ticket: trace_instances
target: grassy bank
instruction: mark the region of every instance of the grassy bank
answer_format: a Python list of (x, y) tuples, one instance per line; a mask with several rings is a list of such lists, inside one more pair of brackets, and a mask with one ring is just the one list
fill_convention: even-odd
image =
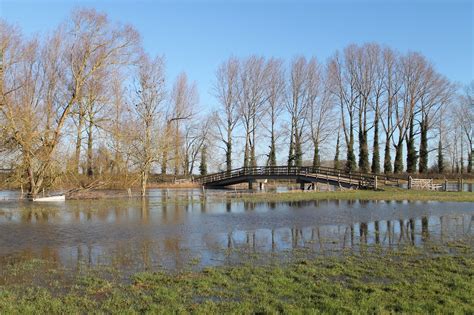
[[(419, 191), (415, 190), (409, 190), (389, 187), (379, 191), (363, 190), (321, 191), (306, 191), (294, 190), (280, 193), (270, 192), (254, 192), (229, 190), (227, 194), (219, 193), (212, 193), (212, 190), (207, 190), (207, 195), (212, 194), (213, 200), (218, 201), (229, 201), (227, 200), (250, 202), (290, 202), (320, 200), (385, 200), (402, 201), (406, 200), (411, 201), (433, 201), (456, 202), (474, 202), (474, 193), (466, 192)], [(119, 199), (128, 198), (125, 192), (113, 194), (104, 194), (99, 190), (88, 193), (93, 197), (82, 196), (74, 199)], [(196, 202), (205, 202), (194, 199), (182, 199), (178, 197), (169, 197), (161, 200), (161, 204), (186, 204)], [(173, 188), (194, 188), (192, 187), (170, 186)], [(134, 191), (132, 196), (136, 197), (140, 194)]]
[[(464, 244), (455, 244), (453, 248), (430, 253), (412, 247), (390, 252), (374, 252), (363, 254), (348, 254), (338, 257), (323, 257), (315, 259), (302, 259), (286, 265), (256, 266), (245, 265), (241, 266), (211, 268), (198, 272), (186, 271), (177, 273), (155, 272), (145, 272), (136, 274), (126, 283), (88, 273), (76, 276), (70, 284), (66, 285), (58, 280), (58, 270), (52, 269), (45, 271), (40, 260), (9, 266), (0, 281), (0, 313), (39, 314), (102, 312), (109, 313), (176, 313), (193, 312), (202, 314), (229, 312), (234, 313), (275, 312), (290, 313), (312, 312), (335, 313), (389, 313), (393, 312), (414, 313), (474, 313), (474, 259), (471, 246)], [(36, 273), (48, 279), (43, 286), (30, 284), (39, 282)]]
[(405, 200), (412, 201), (436, 201), (469, 202), (474, 202), (474, 193), (466, 192), (453, 192), (429, 191), (411, 190), (388, 187), (378, 191), (364, 190), (322, 191), (324, 192), (310, 191), (294, 191), (279, 193), (265, 193), (243, 194), (238, 194), (233, 198), (248, 202), (292, 202), (299, 201), (322, 200), (388, 200), (401, 201)]

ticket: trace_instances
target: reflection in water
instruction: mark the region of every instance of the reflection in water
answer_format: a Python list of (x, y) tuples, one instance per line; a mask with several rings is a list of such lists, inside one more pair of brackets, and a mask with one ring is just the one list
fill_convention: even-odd
[(128, 271), (149, 270), (160, 267), (175, 269), (183, 268), (198, 258), (200, 266), (238, 263), (248, 258), (250, 253), (262, 253), (277, 257), (285, 257), (295, 250), (304, 249), (313, 254), (336, 253), (343, 250), (363, 251), (373, 246), (387, 249), (405, 245), (441, 244), (448, 241), (464, 239), (472, 240), (472, 226), (474, 211), (462, 203), (410, 202), (313, 201), (256, 203), (221, 200), (197, 190), (152, 190), (148, 199), (132, 199), (97, 201), (73, 201), (62, 204), (47, 204), (41, 205), (25, 202), (0, 202), (0, 263), (13, 259), (42, 258), (57, 262), (65, 266), (80, 269), (82, 265), (108, 265)]

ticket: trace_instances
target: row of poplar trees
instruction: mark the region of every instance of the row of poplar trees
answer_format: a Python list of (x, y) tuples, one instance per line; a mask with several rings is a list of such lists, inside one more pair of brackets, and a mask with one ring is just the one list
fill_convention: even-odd
[[(473, 87), (458, 92), (459, 88), (436, 70), (433, 65), (420, 53), (410, 52), (403, 55), (391, 48), (371, 43), (358, 46), (353, 44), (333, 54), (324, 64), (314, 58), (296, 57), (287, 65), (283, 60), (256, 56), (244, 58), (230, 58), (221, 64), (216, 73), (215, 95), (221, 107), (216, 115), (219, 140), (225, 153), (225, 167), (229, 172), (233, 167), (233, 145), (237, 134), (245, 139), (243, 154), (243, 166), (257, 166), (259, 142), (270, 143), (264, 153), (266, 165), (277, 165), (277, 144), (280, 138), (288, 149), (286, 164), (290, 166), (302, 166), (304, 157), (311, 155), (313, 167), (321, 164), (321, 147), (335, 146), (334, 166), (345, 170), (378, 173), (427, 173), (429, 152), (437, 150), (430, 147), (430, 140), (437, 138), (438, 144), (436, 164), (439, 172), (444, 172), (447, 147), (454, 152), (452, 144), (442, 142), (452, 138), (450, 127), (457, 126), (461, 129), (457, 135), (464, 145), (452, 163), (464, 162), (466, 153), (468, 163), (467, 171), (472, 172)], [(345, 158), (340, 156), (342, 151), (346, 153)]]

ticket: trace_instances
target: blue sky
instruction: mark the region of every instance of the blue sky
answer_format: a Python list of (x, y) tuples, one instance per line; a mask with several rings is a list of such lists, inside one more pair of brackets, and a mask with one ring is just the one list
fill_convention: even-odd
[(191, 79), (197, 81), (202, 105), (206, 107), (216, 106), (211, 93), (216, 66), (229, 56), (246, 56), (252, 54), (280, 57), (289, 60), (296, 55), (315, 56), (323, 61), (335, 51), (351, 43), (377, 42), (388, 45), (403, 52), (410, 50), (421, 52), (436, 65), (437, 69), (452, 80), (465, 84), (474, 78), (473, 5), (471, 1), (304, 1), (124, 1), (20, 1), (0, 0), (0, 15), (10, 23), (16, 24), (28, 35), (51, 30), (67, 18), (73, 8), (80, 7), (93, 7), (108, 14), (111, 19), (134, 25), (141, 34), (145, 50), (151, 54), (165, 55), (167, 62), (167, 74), (170, 82), (182, 71), (186, 71)]

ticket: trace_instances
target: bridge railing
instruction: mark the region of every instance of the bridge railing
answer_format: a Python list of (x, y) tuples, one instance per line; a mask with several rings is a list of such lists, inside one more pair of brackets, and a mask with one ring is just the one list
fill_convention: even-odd
[(359, 179), (368, 178), (373, 178), (376, 176), (378, 180), (384, 182), (384, 184), (397, 185), (402, 181), (406, 181), (406, 178), (398, 177), (385, 174), (373, 173), (367, 173), (355, 171), (347, 172), (346, 170), (321, 166), (319, 167), (302, 167), (305, 168), (309, 168), (310, 172), (316, 173), (333, 175), (338, 174), (345, 177), (350, 176), (353, 178), (361, 178)]
[(321, 166), (317, 167), (307, 166), (258, 166), (254, 167), (243, 167), (229, 171), (223, 171), (218, 173), (202, 176), (195, 179), (202, 184), (217, 182), (237, 177), (250, 175), (269, 176), (276, 176), (280, 175), (287, 176), (292, 175), (323, 176), (337, 178), (343, 180), (358, 181), (365, 186), (374, 186), (376, 176), (380, 179), (386, 181), (394, 182), (399, 180), (375, 174), (369, 174), (358, 172), (345, 172), (344, 170)]
[(359, 186), (370, 187), (375, 187), (376, 183), (375, 182), (376, 180), (374, 175), (370, 174), (365, 174), (358, 172), (346, 172), (343, 170), (326, 167), (302, 167), (301, 173), (308, 176), (335, 181), (338, 182), (345, 182), (351, 184), (356, 184), (356, 182)]

